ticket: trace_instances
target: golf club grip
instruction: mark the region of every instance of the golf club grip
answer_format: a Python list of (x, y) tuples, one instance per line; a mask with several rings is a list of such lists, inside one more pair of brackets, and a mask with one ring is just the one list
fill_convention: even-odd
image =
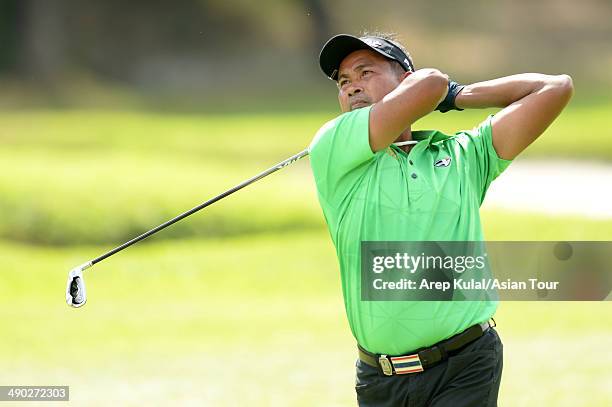
[(261, 173), (222, 193), (195, 207), (190, 210), (179, 215), (140, 235), (96, 258), (91, 261), (91, 266), (138, 242), (177, 222), (222, 199), (247, 186), (285, 167), (295, 162), (309, 154), (309, 150), (305, 149), (299, 153), (290, 157)]

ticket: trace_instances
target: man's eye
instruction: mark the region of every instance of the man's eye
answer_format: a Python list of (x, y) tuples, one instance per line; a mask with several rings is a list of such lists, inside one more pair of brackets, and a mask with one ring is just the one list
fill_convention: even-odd
[(365, 75), (369, 74), (373, 72), (369, 70), (365, 70), (362, 72), (362, 76), (367, 76)]
[(339, 82), (339, 85), (341, 88), (348, 84), (349, 81), (347, 80), (343, 80)]

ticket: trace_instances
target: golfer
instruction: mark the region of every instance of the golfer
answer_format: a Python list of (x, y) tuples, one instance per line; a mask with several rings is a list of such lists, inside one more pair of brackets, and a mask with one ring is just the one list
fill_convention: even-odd
[[(498, 301), (361, 301), (361, 241), (484, 241), (479, 210), (490, 183), (554, 121), (574, 94), (572, 80), (568, 75), (520, 74), (462, 86), (435, 68), (415, 69), (409, 53), (390, 35), (354, 36), (341, 34), (329, 39), (320, 53), (320, 65), (326, 76), (336, 82), (342, 114), (321, 127), (310, 146), (310, 159), (319, 199), (339, 261), (345, 307), (350, 327), (358, 345), (356, 372), (357, 401), (360, 406), (496, 406), (503, 365), (501, 341), (491, 321)], [(471, 130), (448, 135), (436, 130), (414, 131), (411, 127), (417, 120), (437, 110), (442, 111), (484, 108), (503, 108), (498, 113), (485, 118)]]

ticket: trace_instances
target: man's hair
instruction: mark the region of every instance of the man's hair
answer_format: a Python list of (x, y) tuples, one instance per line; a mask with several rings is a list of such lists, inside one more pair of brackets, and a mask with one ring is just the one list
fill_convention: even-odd
[[(369, 31), (365, 30), (358, 36), (362, 37), (365, 36), (369, 36), (378, 37), (383, 39), (392, 43), (403, 51), (410, 60), (413, 61), (411, 56), (404, 46), (398, 39), (398, 34), (391, 32)], [(402, 75), (406, 72), (399, 62), (394, 60), (388, 59), (389, 63), (396, 74)]]

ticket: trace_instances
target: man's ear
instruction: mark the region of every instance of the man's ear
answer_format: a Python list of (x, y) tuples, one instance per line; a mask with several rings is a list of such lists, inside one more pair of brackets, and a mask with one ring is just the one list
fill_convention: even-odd
[(411, 71), (407, 71), (405, 72), (404, 73), (401, 78), (402, 81), (412, 74), (414, 73)]

